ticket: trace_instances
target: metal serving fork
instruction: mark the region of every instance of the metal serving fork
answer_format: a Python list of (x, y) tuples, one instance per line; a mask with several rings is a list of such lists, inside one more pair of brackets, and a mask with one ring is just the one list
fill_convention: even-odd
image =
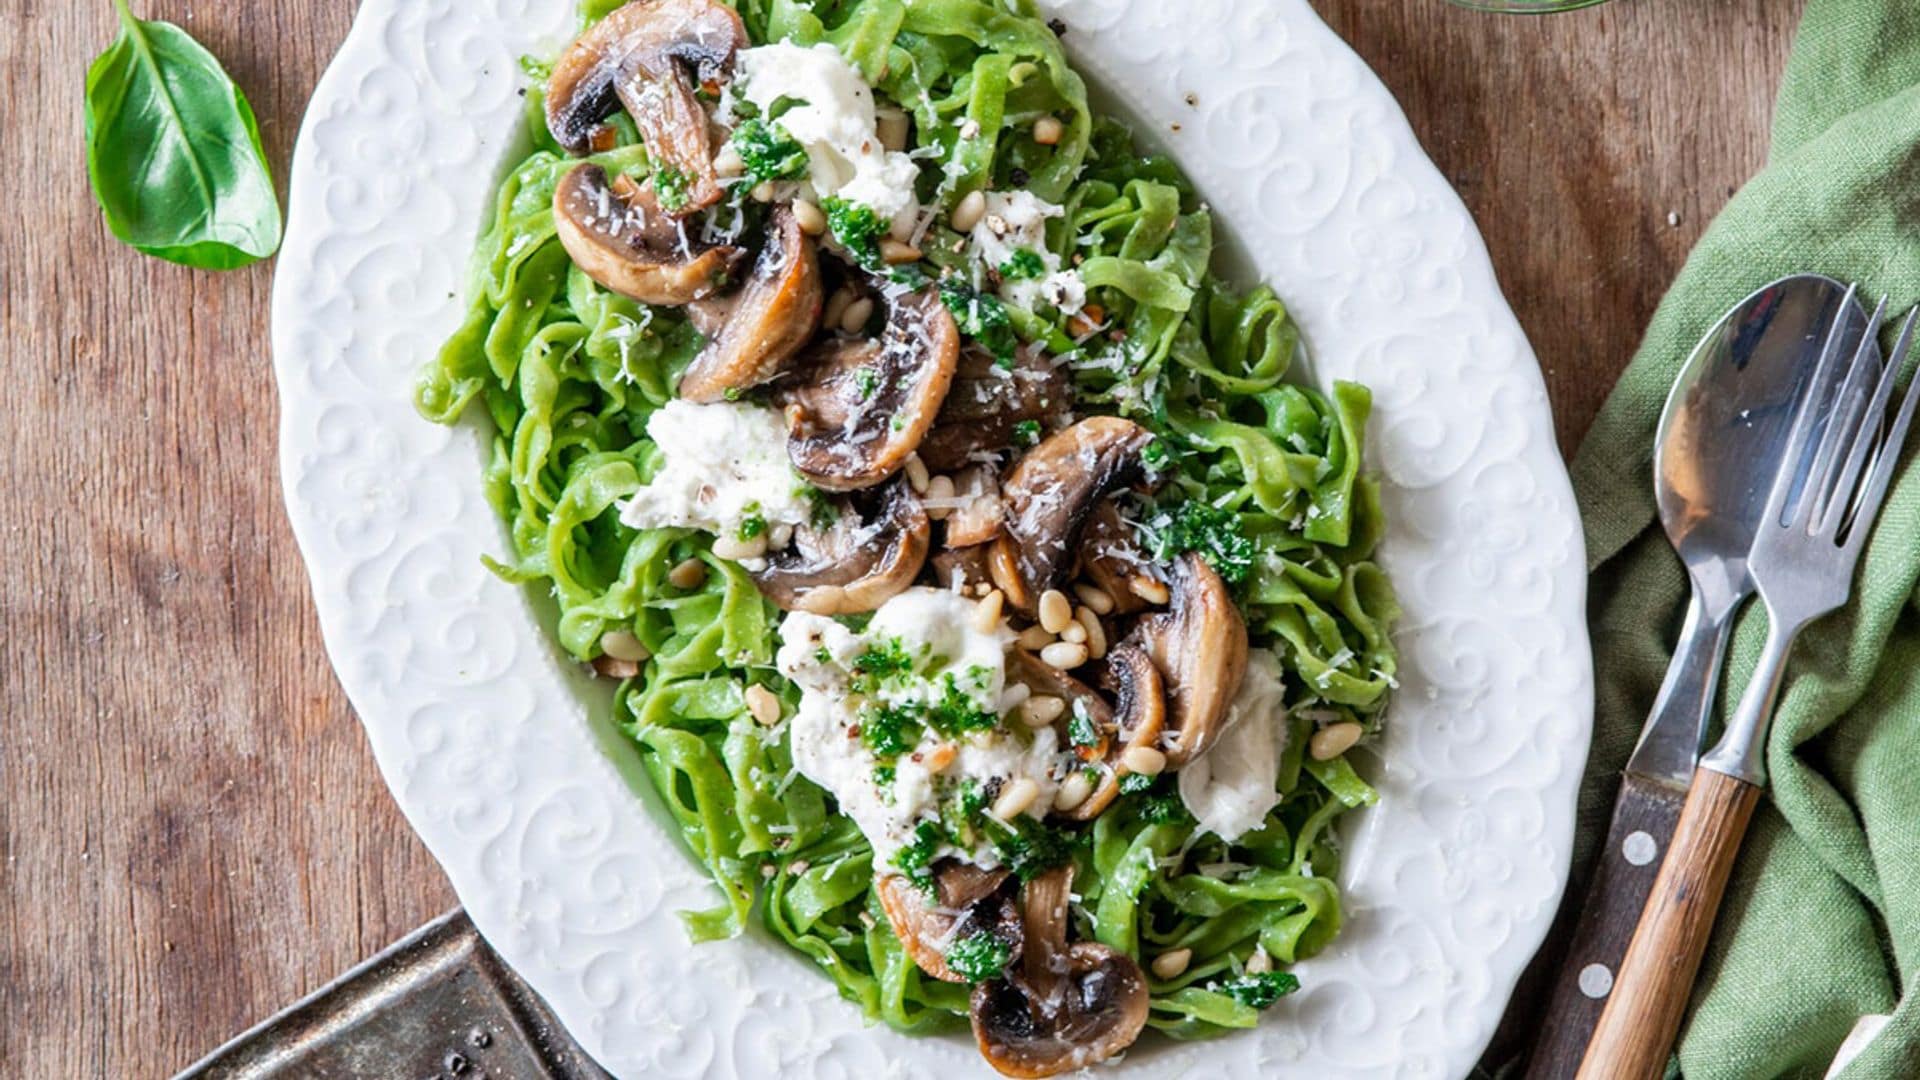
[[(1735, 856), (1765, 781), (1763, 753), (1769, 723), (1794, 641), (1806, 625), (1846, 604), (1859, 558), (1899, 460), (1920, 396), (1920, 376), (1911, 382), (1890, 428), (1884, 422), (1894, 383), (1911, 345), (1918, 310), (1908, 315), (1883, 371), (1869, 348), (1885, 312), (1881, 301), (1837, 391), (1829, 395), (1839, 354), (1842, 319), (1828, 337), (1815, 375), (1798, 409), (1786, 453), (1747, 565), (1769, 616), (1769, 632), (1759, 664), (1718, 745), (1699, 762), (1673, 839), (1579, 1071), (1580, 1080), (1635, 1080), (1663, 1075)], [(1809, 461), (1806, 446), (1823, 408), (1830, 421)]]

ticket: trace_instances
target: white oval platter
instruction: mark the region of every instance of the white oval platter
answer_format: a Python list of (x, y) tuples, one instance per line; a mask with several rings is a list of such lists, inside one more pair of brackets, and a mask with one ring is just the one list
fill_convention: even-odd
[[(572, 0), (368, 0), (312, 100), (294, 155), (289, 221), (272, 303), (284, 490), (333, 662), (395, 797), (489, 941), (547, 1000), (588, 1050), (619, 1076), (942, 1076), (988, 1074), (966, 1037), (911, 1039), (868, 1024), (799, 958), (758, 937), (692, 946), (674, 912), (711, 906), (716, 897), (648, 804), (631, 752), (603, 726), (604, 696), (549, 644), (538, 605), (481, 566), (507, 542), (481, 491), (484, 430), (428, 425), (409, 404), (413, 376), (460, 319), (467, 256), (520, 122), (518, 58), (563, 44), (573, 23)], [(1059, 0), (1069, 53), (1107, 100), (1188, 169), (1231, 236), (1238, 260), (1280, 290), (1312, 345), (1314, 377), (1359, 379), (1375, 390), (1369, 464), (1383, 480), (1390, 530), (1380, 554), (1404, 602), (1402, 683), (1375, 768), (1383, 803), (1352, 818), (1347, 837), (1348, 927), (1326, 953), (1297, 969), (1306, 987), (1251, 1032), (1196, 1045), (1147, 1039), (1116, 1074), (1445, 1078), (1465, 1075), (1491, 1033), (1518, 974), (1544, 934), (1563, 887), (1592, 707), (1581, 533), (1535, 358), (1501, 294), (1471, 217), (1422, 152), (1389, 92), (1301, 0)]]

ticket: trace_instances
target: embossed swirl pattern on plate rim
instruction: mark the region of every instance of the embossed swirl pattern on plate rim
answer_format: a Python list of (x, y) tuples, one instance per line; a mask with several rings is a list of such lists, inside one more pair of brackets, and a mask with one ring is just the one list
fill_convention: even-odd
[[(289, 225), (275, 287), (273, 316), (284, 488), (332, 658), (394, 795), (492, 944), (543, 994), (587, 1048), (620, 1075), (761, 1076), (787, 1069), (847, 1078), (985, 1071), (965, 1038), (910, 1039), (868, 1025), (800, 960), (759, 937), (692, 947), (673, 912), (712, 905), (715, 896), (638, 791), (632, 754), (596, 723), (599, 689), (557, 655), (533, 599), (490, 578), (479, 558), (506, 541), (479, 488), (485, 434), (476, 423), (447, 431), (419, 420), (409, 405), (412, 376), (461, 316), (463, 268), (522, 108), (516, 58), (565, 41), (573, 0), (368, 0), (315, 94), (295, 153)], [(1355, 819), (1348, 838), (1349, 925), (1332, 949), (1299, 969), (1307, 988), (1252, 1032), (1193, 1046), (1155, 1041), (1129, 1055), (1120, 1072), (1169, 1076), (1198, 1064), (1238, 1077), (1286, 1066), (1342, 1078), (1461, 1076), (1489, 1037), (1519, 971), (1543, 934), (1562, 889), (1592, 703), (1580, 532), (1537, 367), (1465, 209), (1425, 158), (1386, 89), (1300, 0), (1201, 0), (1187, 5), (1065, 0), (1046, 5), (1069, 24), (1068, 48), (1096, 85), (1192, 171), (1248, 266), (1279, 286), (1314, 347), (1315, 378), (1359, 378), (1377, 394), (1369, 451), (1384, 484), (1392, 528), (1381, 553), (1405, 603), (1403, 684), (1376, 768), (1384, 803)]]

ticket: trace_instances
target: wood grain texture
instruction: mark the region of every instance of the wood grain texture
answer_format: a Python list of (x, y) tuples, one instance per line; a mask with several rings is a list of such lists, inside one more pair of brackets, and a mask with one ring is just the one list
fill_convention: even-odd
[(1608, 979), (1618, 972), (1681, 816), (1686, 792), (1676, 787), (1628, 775), (1622, 779), (1606, 837), (1599, 848), (1591, 884), (1570, 898), (1582, 905), (1544, 1012), (1540, 1034), (1528, 1057), (1528, 1080), (1563, 1080), (1576, 1072), (1607, 1000), (1604, 985), (1597, 996), (1581, 985), (1583, 973), (1594, 964), (1603, 968)]
[[(454, 903), (444, 880), (394, 809), (323, 655), (301, 567), (281, 510), (266, 321), (271, 265), (216, 276), (145, 259), (111, 241), (86, 190), (80, 103), (85, 65), (114, 33), (108, 4), (0, 0), (0, 173), (13, 181), (0, 260), (0, 347), (11, 405), (0, 504), (0, 843), (6, 847), (0, 916), (0, 1061), (46, 1077), (163, 1076)], [(1502, 280), (1542, 360), (1565, 448), (1576, 444), (1693, 239), (1731, 191), (1763, 161), (1770, 104), (1799, 5), (1791, 0), (1621, 0), (1597, 11), (1538, 19), (1486, 16), (1427, 0), (1315, 0), (1321, 12), (1381, 74), (1481, 225)], [(282, 193), (291, 142), (309, 92), (349, 25), (354, 5), (337, 0), (252, 4), (133, 0), (142, 14), (183, 24), (224, 60), (254, 103)]]
[(1577, 1075), (1578, 1080), (1658, 1080), (1665, 1071), (1736, 855), (1762, 788), (1711, 770), (1697, 769), (1675, 833)]

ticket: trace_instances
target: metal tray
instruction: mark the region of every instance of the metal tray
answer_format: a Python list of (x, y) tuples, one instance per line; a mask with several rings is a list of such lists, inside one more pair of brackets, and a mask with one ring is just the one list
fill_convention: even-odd
[(176, 1080), (574, 1080), (612, 1080), (572, 1040), (544, 1004), (487, 946), (462, 910), (457, 909), (429, 923), (296, 1004), (233, 1039), (177, 1076)]

